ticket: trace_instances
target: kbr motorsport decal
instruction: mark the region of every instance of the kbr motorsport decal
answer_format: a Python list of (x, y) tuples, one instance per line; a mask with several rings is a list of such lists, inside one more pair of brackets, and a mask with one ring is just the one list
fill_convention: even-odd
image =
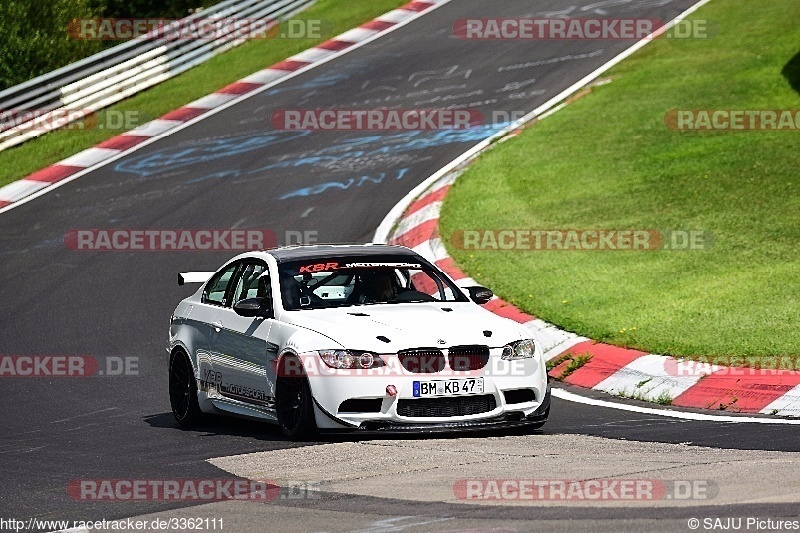
[(384, 262), (380, 263), (348, 263), (341, 267), (338, 262), (328, 262), (326, 263), (317, 263), (303, 266), (299, 268), (299, 273), (313, 273), (325, 271), (350, 269), (359, 268), (387, 268), (410, 269), (417, 269), (421, 268), (421, 264), (409, 263), (388, 263)]

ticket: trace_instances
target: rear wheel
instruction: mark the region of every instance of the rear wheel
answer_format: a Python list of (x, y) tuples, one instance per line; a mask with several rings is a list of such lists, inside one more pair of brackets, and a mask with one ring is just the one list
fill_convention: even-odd
[(317, 429), (314, 417), (313, 401), (307, 378), (303, 376), (282, 376), (277, 378), (276, 387), (276, 409), (279, 426), (286, 437), (293, 440), (301, 440), (315, 434)]
[(202, 416), (197, 397), (197, 385), (192, 365), (187, 354), (181, 350), (177, 350), (171, 355), (169, 369), (169, 390), (170, 402), (173, 414), (180, 427), (187, 428), (194, 426)]

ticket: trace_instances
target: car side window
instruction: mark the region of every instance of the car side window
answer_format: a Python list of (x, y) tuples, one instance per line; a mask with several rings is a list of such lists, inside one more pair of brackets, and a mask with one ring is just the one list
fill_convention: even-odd
[(244, 265), (240, 275), (238, 276), (233, 298), (231, 302), (235, 303), (243, 299), (270, 296), (269, 276), (264, 273), (267, 269), (266, 265), (259, 263), (250, 263)]
[(234, 263), (218, 273), (208, 282), (203, 294), (203, 302), (223, 306), (227, 304), (226, 295), (228, 286), (240, 263)]

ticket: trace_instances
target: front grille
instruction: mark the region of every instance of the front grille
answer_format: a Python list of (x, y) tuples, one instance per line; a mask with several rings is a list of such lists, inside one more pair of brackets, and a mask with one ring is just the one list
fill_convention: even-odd
[(418, 348), (412, 349), (402, 350), (398, 352), (398, 357), (403, 367), (408, 371), (412, 373), (434, 373), (441, 372), (445, 367), (445, 358), (443, 352), (436, 348)]
[(452, 347), (448, 350), (449, 362), (450, 368), (455, 371), (468, 371), (479, 370), (485, 367), (489, 360), (489, 346), (475, 345), (469, 346), (458, 346)]
[(412, 400), (404, 399), (398, 401), (397, 411), (398, 415), (408, 417), (448, 417), (472, 415), (491, 411), (496, 408), (496, 401), (494, 395), (484, 395), (438, 398), (429, 398)]
[(376, 413), (381, 412), (381, 409), (383, 401), (380, 397), (373, 399), (348, 399), (341, 403), (338, 410), (339, 413)]

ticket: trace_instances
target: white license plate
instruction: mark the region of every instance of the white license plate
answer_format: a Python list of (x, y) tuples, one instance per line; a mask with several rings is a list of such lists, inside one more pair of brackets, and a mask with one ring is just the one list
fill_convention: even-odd
[(481, 394), (484, 392), (484, 382), (483, 378), (473, 378), (469, 379), (433, 380), (427, 381), (413, 381), (413, 397), (421, 397), (452, 396), (462, 395)]

